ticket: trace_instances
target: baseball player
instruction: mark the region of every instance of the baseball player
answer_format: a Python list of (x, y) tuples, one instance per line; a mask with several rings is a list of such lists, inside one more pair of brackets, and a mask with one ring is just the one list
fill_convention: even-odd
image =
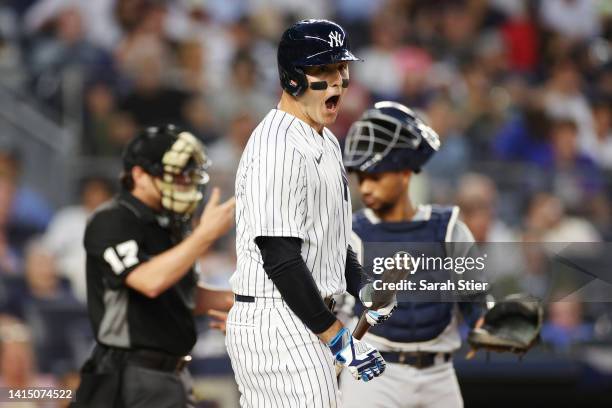
[(123, 157), (122, 190), (118, 196), (95, 212), (87, 224), (84, 240), (87, 257), (87, 280), (88, 308), (97, 343), (92, 355), (82, 368), (80, 385), (76, 395), (75, 407), (194, 407), (190, 377), (186, 366), (190, 359), (188, 354), (197, 340), (194, 314), (201, 314), (211, 309), (228, 310), (233, 301), (230, 291), (217, 291), (200, 286), (193, 263), (233, 225), (234, 198), (219, 205), (219, 190), (214, 190), (197, 226), (186, 238), (185, 233), (190, 229), (191, 215), (202, 198), (201, 188), (209, 179), (205, 170), (208, 159), (204, 148), (193, 135), (170, 126), (146, 128), (127, 145)]
[[(278, 47), (278, 68), (283, 92), (277, 108), (271, 110), (254, 130), (242, 155), (236, 178), (237, 270), (230, 280), (236, 301), (228, 314), (226, 343), (241, 394), (240, 402), (243, 407), (334, 407), (340, 404), (334, 363), (342, 364), (357, 379), (366, 381), (383, 373), (386, 365), (377, 350), (366, 343), (354, 339), (328, 308), (333, 296), (348, 291), (357, 297), (360, 284), (360, 266), (348, 243), (351, 232), (351, 205), (346, 174), (343, 169), (341, 151), (336, 137), (325, 127), (334, 122), (349, 82), (349, 61), (359, 60), (351, 53), (347, 34), (338, 24), (324, 20), (305, 20), (296, 23), (285, 31)], [(355, 278), (348, 283), (344, 277), (348, 275)]]
[[(413, 205), (408, 194), (411, 179), (439, 148), (440, 142), (437, 134), (408, 108), (398, 103), (385, 101), (377, 103), (352, 125), (346, 140), (344, 162), (348, 171), (356, 173), (362, 200), (367, 207), (353, 215), (354, 247), (360, 257), (390, 256), (392, 252), (388, 245), (379, 245), (371, 243), (398, 243), (410, 253), (411, 245), (426, 257), (462, 257), (467, 254), (474, 240), (470, 231), (458, 218), (459, 207), (443, 207), (431, 205)], [(364, 336), (364, 340), (378, 349), (387, 363), (387, 372), (380, 380), (357, 387), (350, 381), (341, 378), (342, 399), (345, 407), (458, 407), (464, 404), (451, 360), (451, 353), (460, 346), (457, 310), (461, 311), (463, 318), (473, 325), (478, 321), (483, 311), (483, 296), (477, 293), (472, 302), (442, 302), (431, 299), (400, 301), (394, 313), (384, 324), (375, 326)], [(362, 259), (364, 266), (370, 264), (371, 259)], [(361, 308), (358, 304), (355, 312), (360, 313)]]

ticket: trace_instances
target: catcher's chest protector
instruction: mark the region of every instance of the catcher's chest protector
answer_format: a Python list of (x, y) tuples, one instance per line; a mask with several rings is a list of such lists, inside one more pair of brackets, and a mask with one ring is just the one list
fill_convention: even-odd
[[(373, 259), (377, 257), (388, 257), (400, 250), (408, 252), (414, 256), (437, 257), (446, 257), (445, 240), (452, 213), (452, 207), (444, 207), (432, 206), (431, 216), (429, 220), (420, 221), (387, 223), (383, 222), (372, 222), (365, 214), (363, 210), (356, 213), (353, 218), (353, 230), (360, 238), (364, 244), (364, 255), (363, 262), (365, 270), (372, 270)], [(453, 303), (429, 302), (409, 302), (409, 293), (398, 293), (398, 307), (390, 318), (383, 324), (372, 327), (369, 331), (374, 334), (392, 341), (405, 343), (426, 341), (438, 337), (450, 323), (452, 317)], [(358, 301), (355, 307), (355, 315), (360, 315), (364, 307)], [(385, 247), (371, 243), (385, 242)], [(419, 273), (437, 273), (435, 270)]]

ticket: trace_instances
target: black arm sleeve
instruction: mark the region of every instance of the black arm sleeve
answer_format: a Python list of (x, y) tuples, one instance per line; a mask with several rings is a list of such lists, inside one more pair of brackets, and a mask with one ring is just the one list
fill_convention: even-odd
[(316, 334), (324, 332), (337, 320), (327, 307), (324, 302), (313, 279), (311, 274), (301, 256), (301, 239), (289, 237), (266, 237), (260, 236), (254, 240), (261, 252), (264, 270), (281, 294), (288, 306), (311, 331)]
[(361, 287), (365, 285), (368, 280), (362, 266), (359, 262), (355, 253), (349, 245), (347, 251), (345, 270), (345, 277), (347, 285), (347, 292), (351, 294), (353, 297), (358, 298)]

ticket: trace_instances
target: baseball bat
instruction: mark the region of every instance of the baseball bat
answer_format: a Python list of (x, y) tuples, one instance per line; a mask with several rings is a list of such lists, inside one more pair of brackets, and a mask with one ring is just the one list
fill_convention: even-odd
[[(361, 340), (363, 337), (372, 326), (368, 322), (366, 317), (368, 310), (376, 310), (387, 305), (393, 300), (393, 296), (397, 293), (397, 290), (385, 289), (383, 290), (375, 290), (372, 295), (372, 304), (370, 307), (363, 311), (355, 328), (352, 334), (355, 339)], [(394, 259), (397, 255), (401, 256), (404, 254), (408, 255), (408, 259), (409, 261), (405, 267), (399, 268), (393, 268), (385, 270), (381, 275), (381, 280), (384, 288), (384, 284), (393, 283), (398, 283), (406, 278), (412, 269), (413, 267), (412, 259), (410, 255), (403, 251), (399, 251), (394, 254)], [(343, 369), (343, 365), (336, 365), (336, 373), (338, 377)]]

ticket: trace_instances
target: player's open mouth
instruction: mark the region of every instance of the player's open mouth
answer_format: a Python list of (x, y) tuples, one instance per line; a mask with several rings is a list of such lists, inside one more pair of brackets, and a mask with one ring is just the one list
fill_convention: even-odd
[(326, 99), (325, 104), (326, 108), (333, 113), (334, 112), (336, 112), (338, 105), (338, 104), (340, 97), (339, 95), (335, 95)]

